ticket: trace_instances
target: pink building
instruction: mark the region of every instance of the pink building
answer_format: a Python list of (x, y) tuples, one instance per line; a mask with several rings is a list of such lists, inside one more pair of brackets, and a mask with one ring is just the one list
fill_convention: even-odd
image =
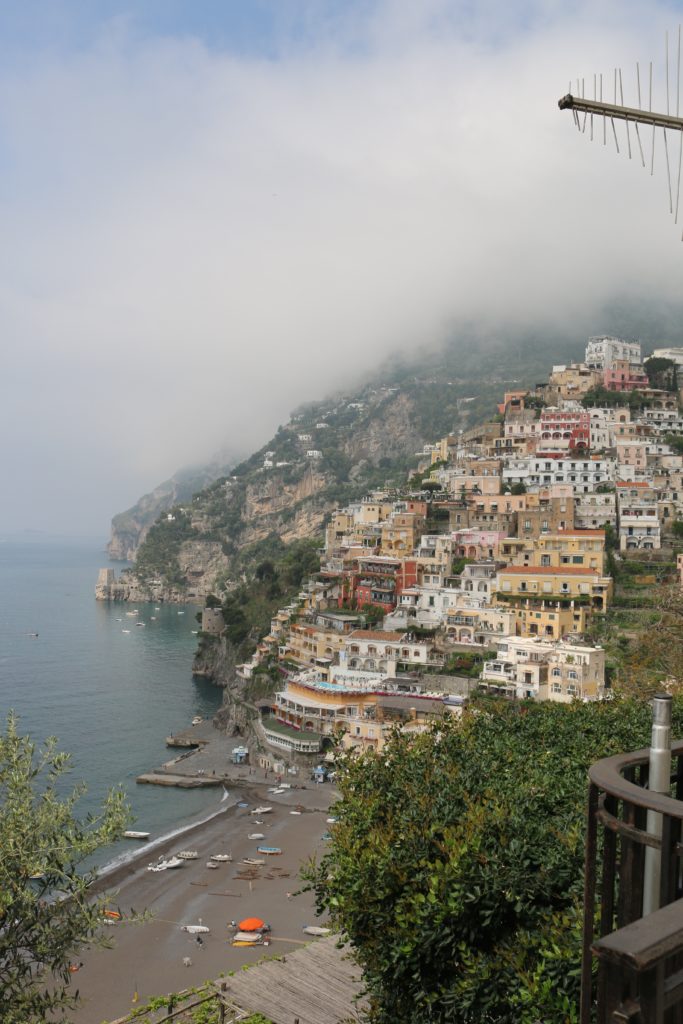
[(505, 532), (501, 531), (470, 529), (465, 529), (452, 532), (454, 546), (454, 555), (478, 560), (498, 557), (500, 542), (506, 538)]
[(573, 451), (586, 451), (590, 445), (590, 414), (588, 410), (574, 411), (568, 411), (556, 408), (549, 408), (542, 411), (540, 421), (540, 438), (537, 448), (538, 453), (546, 453)]
[(603, 379), (605, 388), (612, 391), (622, 392), (638, 390), (649, 387), (649, 381), (646, 373), (641, 367), (624, 360), (616, 360), (612, 365), (604, 370)]

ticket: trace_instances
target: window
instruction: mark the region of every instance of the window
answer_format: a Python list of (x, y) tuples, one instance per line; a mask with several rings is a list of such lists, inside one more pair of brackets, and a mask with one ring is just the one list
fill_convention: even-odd
[(541, 566), (550, 566), (551, 562), (550, 557), (550, 555), (542, 555), (541, 558)]
[(572, 563), (582, 565), (584, 560), (582, 556), (572, 556)]

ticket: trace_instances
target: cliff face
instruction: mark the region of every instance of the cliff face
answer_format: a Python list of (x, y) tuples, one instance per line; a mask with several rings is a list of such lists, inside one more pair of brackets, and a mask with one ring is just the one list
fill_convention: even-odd
[[(552, 346), (546, 337), (527, 342), (529, 358), (525, 364), (519, 347), (506, 346), (503, 339), (488, 343), (488, 355), (479, 338), (446, 353), (442, 364), (420, 355), (409, 368), (392, 365), (383, 376), (353, 392), (301, 407), (261, 450), (190, 497), (163, 487), (140, 501), (140, 508), (116, 518), (111, 552), (132, 555), (137, 542), (135, 573), (142, 585), (160, 579), (188, 599), (196, 600), (211, 592), (225, 593), (255, 570), (274, 541), (289, 542), (318, 536), (330, 511), (373, 490), (404, 481), (424, 444), (452, 432), (462, 431), (488, 417), (506, 387), (534, 381), (545, 364), (539, 349), (552, 361)], [(172, 516), (160, 516), (151, 527), (145, 516), (151, 515), (157, 500)]]
[(158, 517), (179, 503), (190, 500), (193, 494), (203, 489), (228, 471), (232, 463), (220, 460), (196, 470), (182, 471), (141, 497), (137, 503), (129, 509), (114, 516), (111, 525), (111, 536), (106, 549), (111, 560), (134, 561), (138, 549), (145, 539), (151, 527)]

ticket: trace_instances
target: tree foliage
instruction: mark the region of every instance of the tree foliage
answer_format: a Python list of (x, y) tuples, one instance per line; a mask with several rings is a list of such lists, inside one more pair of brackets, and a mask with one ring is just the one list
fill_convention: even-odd
[[(618, 700), (589, 704), (480, 702), (458, 722), (449, 721), (419, 736), (396, 733), (381, 754), (344, 755), (340, 760), (337, 782), (341, 793), (329, 852), (307, 871), (319, 905), (349, 938), (365, 973), (375, 1024), (480, 1024), (563, 1024), (577, 1020), (587, 766), (599, 758), (642, 746), (649, 740), (650, 712), (645, 702)], [(675, 701), (675, 729), (683, 726), (683, 703)]]
[(85, 789), (79, 785), (66, 795), (62, 793), (64, 778), (69, 769), (69, 755), (57, 751), (54, 737), (39, 752), (28, 738), (18, 735), (16, 718), (10, 714), (4, 734), (0, 734), (0, 1004), (3, 1024), (43, 1024), (44, 1020), (58, 1021), (75, 1004), (78, 994), (72, 990), (69, 966), (83, 944), (104, 943), (100, 936), (104, 899), (93, 898), (89, 891), (95, 873), (78, 868), (95, 850), (119, 837), (129, 817), (122, 792), (111, 791), (98, 817), (81, 822), (75, 816), (75, 805)]

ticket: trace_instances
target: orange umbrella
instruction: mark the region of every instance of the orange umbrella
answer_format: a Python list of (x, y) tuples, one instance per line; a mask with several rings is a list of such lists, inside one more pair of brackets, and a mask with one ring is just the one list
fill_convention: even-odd
[(265, 923), (262, 919), (255, 917), (250, 917), (241, 921), (238, 926), (240, 931), (250, 932), (257, 931), (265, 927)]

